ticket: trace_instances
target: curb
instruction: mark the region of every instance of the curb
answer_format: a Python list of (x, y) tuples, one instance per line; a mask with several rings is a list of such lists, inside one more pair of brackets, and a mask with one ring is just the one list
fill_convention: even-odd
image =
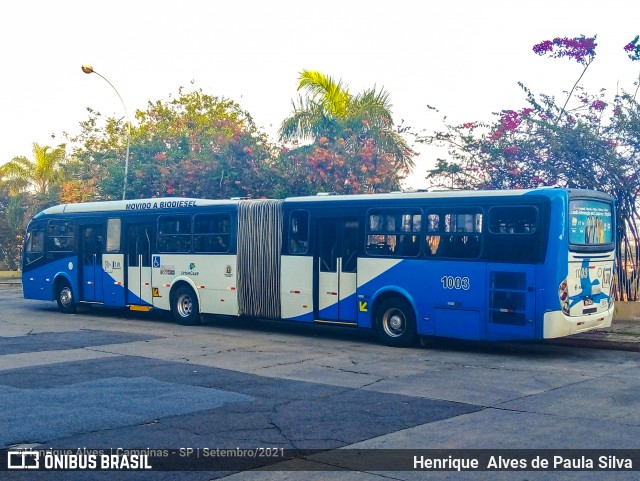
[(573, 338), (569, 337), (546, 340), (545, 343), (550, 344), (597, 349), (603, 349), (636, 352), (640, 352), (640, 342), (624, 341), (600, 339)]

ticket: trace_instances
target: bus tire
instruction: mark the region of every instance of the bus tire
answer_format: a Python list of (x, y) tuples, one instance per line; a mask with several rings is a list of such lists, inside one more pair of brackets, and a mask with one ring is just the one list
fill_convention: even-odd
[(416, 343), (417, 337), (415, 315), (412, 307), (406, 299), (398, 297), (391, 297), (382, 301), (376, 311), (376, 325), (377, 333), (381, 341), (389, 346), (396, 347), (409, 347)]
[(171, 306), (172, 315), (177, 323), (184, 325), (195, 325), (200, 323), (200, 316), (198, 299), (193, 289), (188, 286), (179, 286), (176, 290), (172, 297)]
[(71, 314), (76, 312), (76, 306), (72, 289), (67, 280), (63, 280), (57, 283), (56, 294), (56, 299), (59, 310), (63, 313), (67, 314)]

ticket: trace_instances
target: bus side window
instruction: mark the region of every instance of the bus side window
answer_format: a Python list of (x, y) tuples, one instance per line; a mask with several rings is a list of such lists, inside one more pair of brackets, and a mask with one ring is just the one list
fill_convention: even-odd
[(411, 257), (419, 255), (419, 237), (412, 235), (402, 235), (399, 242), (396, 247), (396, 253), (401, 256), (406, 256)]
[(479, 257), (481, 250), (482, 218), (482, 213), (465, 211), (447, 211), (440, 213), (428, 213), (427, 234), (426, 238), (427, 248), (427, 255), (435, 257), (468, 259)]
[(25, 239), (25, 260), (27, 265), (30, 264), (43, 257), (44, 253), (45, 232), (42, 225), (36, 225), (32, 227), (30, 226)]
[[(427, 215), (427, 224), (426, 228), (427, 232), (426, 241), (426, 249), (425, 249), (427, 256), (435, 256), (440, 249), (441, 238), (439, 234), (440, 230), (440, 214), (431, 213)], [(439, 254), (442, 255), (442, 252)]]
[(336, 224), (332, 223), (320, 224), (319, 261), (320, 272), (337, 272), (337, 260), (338, 254), (337, 250), (338, 246), (338, 241)]
[(103, 234), (100, 232), (96, 234), (96, 265), (100, 266), (102, 265), (103, 243)]
[(528, 263), (540, 261), (541, 256), (541, 248), (544, 244), (540, 238), (540, 213), (538, 207), (533, 205), (505, 205), (491, 207), (488, 213), (490, 242), (487, 242), (486, 257), (490, 260), (508, 262), (523, 262)]
[(532, 234), (536, 232), (538, 220), (537, 221), (538, 213), (536, 207), (532, 206), (495, 206), (490, 209), (489, 216), (490, 221), (489, 225), (489, 229), (492, 234)]
[(93, 228), (85, 228), (83, 234), (84, 235), (81, 241), (81, 249), (83, 257), (83, 265), (93, 265), (94, 261), (94, 254), (96, 254), (95, 235), (94, 237)]
[(289, 232), (289, 254), (304, 254), (308, 252), (309, 238), (309, 211), (295, 211), (291, 213)]
[(417, 257), (420, 253), (421, 243), (422, 215), (417, 209), (402, 210), (398, 209), (376, 209), (369, 212), (367, 219), (367, 234), (366, 253), (372, 256)]
[(116, 253), (120, 251), (121, 233), (121, 220), (118, 218), (112, 218), (107, 220), (107, 234), (106, 249), (106, 253)]
[(230, 214), (197, 214), (194, 218), (194, 231), (193, 240), (195, 253), (226, 253), (229, 251), (230, 239)]
[(185, 215), (177, 215), (173, 216), (161, 216), (158, 221), (158, 225), (157, 248), (159, 252), (176, 253), (183, 253), (190, 252), (191, 248), (191, 216)]
[(342, 272), (357, 272), (357, 260), (360, 255), (361, 238), (359, 224), (358, 220), (349, 220), (344, 223), (342, 235), (342, 251), (341, 255), (342, 259)]
[(75, 231), (73, 222), (65, 221), (49, 221), (47, 247), (49, 252), (73, 252), (75, 245)]

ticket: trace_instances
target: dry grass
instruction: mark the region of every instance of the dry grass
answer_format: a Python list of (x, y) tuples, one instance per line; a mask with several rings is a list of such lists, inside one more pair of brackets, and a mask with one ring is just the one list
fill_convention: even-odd
[(17, 271), (0, 271), (0, 280), (9, 279), (19, 279), (21, 276), (21, 272)]

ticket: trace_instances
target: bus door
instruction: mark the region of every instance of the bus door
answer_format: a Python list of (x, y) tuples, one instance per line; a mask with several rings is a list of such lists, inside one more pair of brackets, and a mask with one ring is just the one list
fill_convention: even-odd
[(315, 288), (316, 307), (315, 318), (321, 320), (351, 323), (357, 323), (357, 301), (356, 297), (357, 277), (357, 263), (358, 251), (361, 244), (359, 224), (357, 217), (345, 219), (319, 219), (318, 224), (316, 244), (317, 248), (316, 252), (318, 267), (314, 284)]
[(104, 290), (102, 266), (103, 238), (104, 238), (103, 227), (99, 225), (86, 225), (80, 227), (80, 250), (79, 257), (81, 264), (79, 287), (79, 298), (81, 301), (94, 302), (103, 302), (104, 298)]
[(487, 332), (491, 335), (513, 339), (518, 338), (533, 338), (535, 334), (536, 271), (534, 265), (524, 265), (494, 264), (490, 263), (487, 267), (488, 283), (488, 313)]
[(153, 300), (152, 293), (152, 278), (151, 245), (153, 237), (153, 224), (129, 224), (127, 228), (127, 276), (126, 301), (128, 305), (151, 305)]

